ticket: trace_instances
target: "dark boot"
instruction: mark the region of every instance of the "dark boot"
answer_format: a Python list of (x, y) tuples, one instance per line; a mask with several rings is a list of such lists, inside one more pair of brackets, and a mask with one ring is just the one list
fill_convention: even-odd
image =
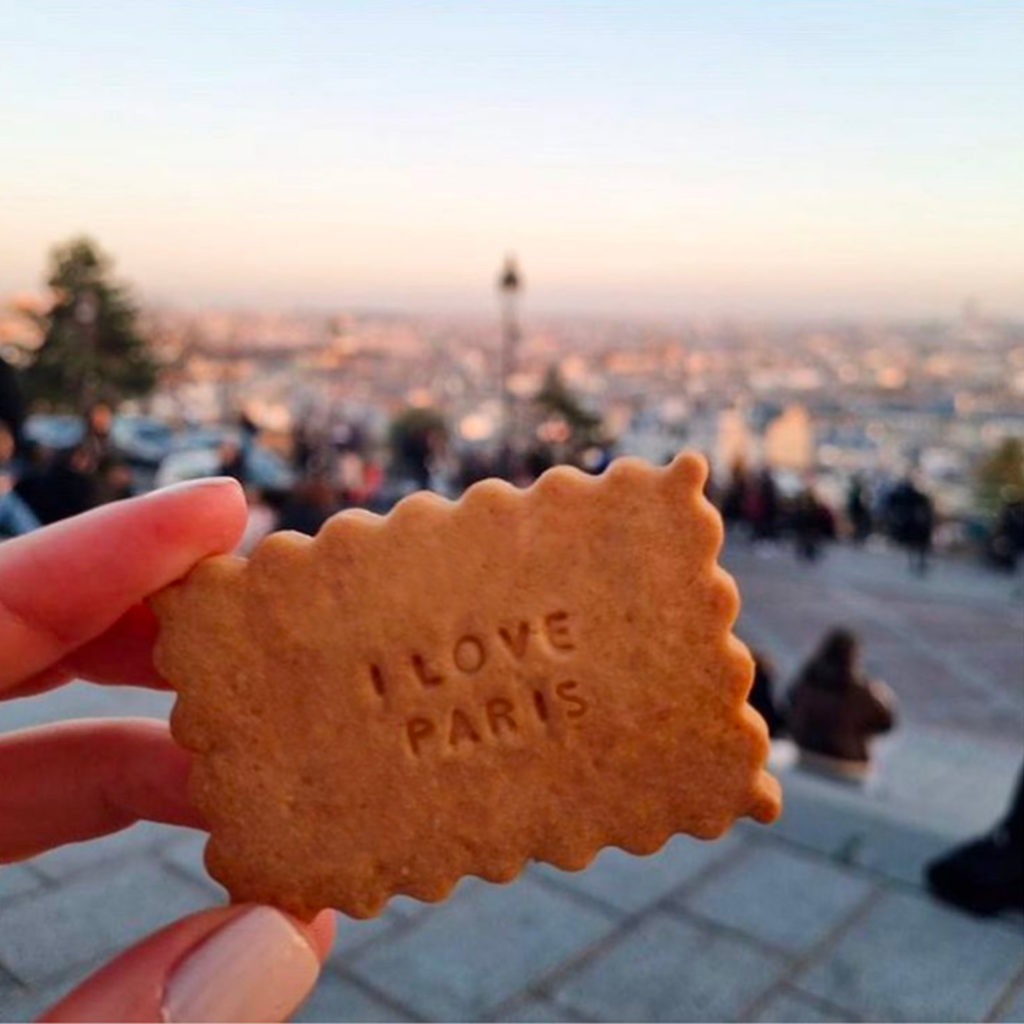
[(1007, 818), (988, 835), (954, 849), (928, 866), (926, 876), (929, 887), (936, 896), (963, 909), (979, 914), (989, 915), (1008, 909), (1024, 910), (1024, 770), (1022, 772)]

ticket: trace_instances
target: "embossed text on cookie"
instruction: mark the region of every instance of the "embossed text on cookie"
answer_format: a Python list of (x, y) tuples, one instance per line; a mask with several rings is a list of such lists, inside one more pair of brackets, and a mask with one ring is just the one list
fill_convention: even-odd
[[(431, 656), (412, 650), (393, 676), (376, 663), (369, 664), (369, 680), (373, 691), (385, 704), (391, 687), (412, 682), (418, 690), (438, 694), (438, 712), (411, 716), (404, 724), (404, 739), (411, 754), (419, 759), (427, 754), (469, 749), (482, 742), (499, 741), (562, 719), (571, 721), (582, 717), (590, 709), (578, 680), (560, 675), (558, 661), (577, 649), (570, 612), (556, 610), (539, 617), (500, 625), (488, 633), (465, 633), (455, 638), (447, 651), (441, 656)], [(465, 700), (450, 704), (451, 681), (475, 676), (486, 669), (508, 678), (509, 686), (505, 695), (490, 695), (472, 705)], [(540, 674), (533, 662), (543, 657), (548, 671)]]

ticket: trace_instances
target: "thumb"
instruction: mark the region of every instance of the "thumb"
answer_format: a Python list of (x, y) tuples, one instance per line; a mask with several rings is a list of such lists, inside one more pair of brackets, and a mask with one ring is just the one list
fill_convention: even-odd
[(86, 980), (39, 1019), (46, 1021), (226, 1021), (284, 1022), (311, 992), (333, 939), (334, 920), (332, 911), (323, 912), (307, 925), (272, 907), (244, 904), (200, 912), (173, 923), (129, 949)]

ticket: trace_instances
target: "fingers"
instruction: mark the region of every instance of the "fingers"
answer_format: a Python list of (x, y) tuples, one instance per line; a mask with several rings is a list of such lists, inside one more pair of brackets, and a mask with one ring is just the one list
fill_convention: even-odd
[(307, 925), (273, 908), (248, 904), (206, 911), (178, 921), (131, 948), (80, 985), (40, 1019), (46, 1021), (286, 1021), (312, 990), (334, 936), (334, 914), (327, 910)]
[(0, 737), (0, 862), (20, 860), (56, 846), (105, 835), (143, 819), (201, 828), (203, 822), (186, 798), (189, 755), (174, 743), (164, 722), (143, 719), (77, 721), (26, 729)]
[(158, 623), (152, 610), (142, 603), (132, 607), (105, 632), (68, 655), (59, 662), (9, 688), (0, 695), (0, 699), (35, 695), (54, 688), (74, 679), (86, 679), (101, 683), (143, 686), (165, 690), (169, 686), (158, 674), (153, 663), (153, 647), (158, 631)]
[(42, 676), (57, 665), (73, 666), (72, 653), (106, 632), (147, 596), (182, 576), (201, 558), (232, 549), (243, 531), (246, 513), (244, 496), (236, 480), (215, 479), (199, 481), (100, 508), (9, 541), (0, 548), (0, 692), (35, 679), (44, 685), (60, 678), (66, 667)]

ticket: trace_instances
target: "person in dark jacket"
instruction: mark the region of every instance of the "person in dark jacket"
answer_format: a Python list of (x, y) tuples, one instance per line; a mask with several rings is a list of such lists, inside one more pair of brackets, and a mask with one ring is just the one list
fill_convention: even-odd
[(814, 561), (818, 558), (822, 543), (834, 536), (834, 524), (830, 511), (818, 497), (813, 487), (809, 485), (797, 495), (793, 505), (791, 515), (791, 522), (798, 558), (810, 562)]
[(744, 514), (750, 526), (752, 540), (772, 540), (777, 537), (780, 506), (778, 489), (770, 469), (763, 467), (748, 487), (744, 498)]
[(835, 776), (855, 780), (865, 779), (870, 769), (871, 759), (870, 741), (874, 736), (891, 730), (895, 723), (895, 698), (884, 684), (868, 680), (858, 665), (858, 641), (853, 633), (845, 629), (834, 629), (827, 634), (818, 650), (802, 670), (789, 695), (786, 725), (800, 752), (801, 764)]
[(871, 534), (873, 528), (871, 511), (864, 482), (861, 476), (857, 474), (851, 479), (846, 500), (846, 510), (852, 533), (852, 538), (855, 544), (859, 545), (864, 543)]
[(48, 463), (41, 456), (37, 462), (30, 452), (30, 467), (18, 482), (16, 489), (42, 524), (50, 524), (88, 510), (98, 503), (97, 487), (92, 456), (83, 443), (66, 452), (58, 454)]
[(935, 509), (931, 498), (908, 476), (894, 488), (889, 497), (887, 507), (890, 536), (907, 549), (910, 569), (921, 575), (927, 572), (935, 522)]
[(291, 530), (314, 536), (323, 524), (337, 509), (337, 504), (329, 484), (322, 477), (311, 477), (299, 482), (281, 508), (277, 529), (282, 530)]

